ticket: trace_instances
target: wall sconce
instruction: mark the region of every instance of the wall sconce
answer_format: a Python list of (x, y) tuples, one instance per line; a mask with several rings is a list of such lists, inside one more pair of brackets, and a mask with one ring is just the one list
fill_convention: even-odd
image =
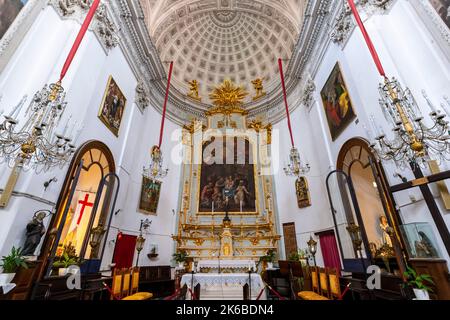
[(310, 252), (313, 257), (314, 265), (315, 267), (316, 265), (316, 260), (315, 256), (317, 251), (317, 241), (315, 241), (310, 235), (310, 238), (308, 242), (307, 243), (309, 252)]
[(58, 181), (56, 177), (53, 177), (53, 178), (45, 182), (44, 183), (44, 191), (46, 191), (49, 186), (52, 182), (56, 182), (55, 183)]
[(100, 244), (103, 236), (106, 231), (101, 223), (99, 223), (97, 227), (96, 227), (91, 230), (90, 241), (89, 243), (92, 248), (92, 249), (96, 249)]

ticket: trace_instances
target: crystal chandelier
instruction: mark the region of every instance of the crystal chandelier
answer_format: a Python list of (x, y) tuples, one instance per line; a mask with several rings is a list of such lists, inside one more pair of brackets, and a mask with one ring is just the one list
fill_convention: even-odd
[(284, 169), (286, 175), (291, 176), (299, 177), (309, 172), (310, 171), (310, 167), (309, 163), (303, 164), (300, 158), (300, 155), (296, 147), (292, 147), (289, 157), (289, 163)]
[(151, 152), (151, 161), (149, 166), (147, 169), (144, 165), (143, 174), (144, 176), (150, 179), (152, 179), (163, 178), (167, 176), (169, 170), (168, 168), (164, 169), (163, 168), (163, 159), (161, 149), (156, 145), (152, 147)]
[(67, 105), (65, 101), (65, 93), (63, 88), (59, 82), (48, 86), (46, 84), (41, 90), (36, 93), (25, 112), (25, 121), (23, 125), (19, 127), (19, 115), (27, 99), (25, 95), (20, 102), (8, 115), (4, 115), (4, 121), (0, 125), (0, 162), (6, 163), (11, 167), (18, 165), (25, 170), (33, 169), (38, 173), (42, 171), (46, 171), (52, 167), (58, 166), (62, 167), (68, 162), (75, 151), (74, 141), (81, 130), (74, 134), (76, 123), (70, 129), (68, 129), (70, 117), (61, 133), (54, 133)]
[[(376, 125), (374, 118), (371, 115), (371, 120), (376, 132), (375, 142), (371, 146), (380, 159), (387, 161), (393, 161), (399, 168), (405, 168), (412, 164), (417, 164), (423, 166), (431, 159), (437, 160), (450, 159), (449, 140), (450, 139), (448, 123), (445, 119), (447, 116), (435, 108), (429, 99), (425, 97), (431, 109), (429, 120), (425, 121), (418, 105), (411, 93), (409, 89), (404, 90), (398, 81), (394, 78), (390, 81), (386, 76), (384, 84), (380, 84), (379, 90), (381, 95), (380, 104), (381, 108), (386, 119), (393, 128), (392, 130), (394, 135), (393, 139), (388, 139), (386, 135), (380, 127)], [(430, 125), (424, 123), (428, 121)]]

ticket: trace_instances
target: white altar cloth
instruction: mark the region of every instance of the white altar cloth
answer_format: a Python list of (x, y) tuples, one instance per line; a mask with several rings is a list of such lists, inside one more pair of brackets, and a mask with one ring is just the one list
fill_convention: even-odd
[(201, 269), (209, 268), (210, 269), (219, 269), (219, 265), (221, 269), (233, 269), (238, 270), (241, 272), (246, 272), (251, 268), (252, 270), (256, 270), (256, 263), (252, 260), (234, 260), (217, 259), (213, 260), (199, 260), (197, 264), (197, 268), (201, 273)]
[[(200, 283), (200, 300), (243, 300), (243, 286), (249, 283), (249, 274), (241, 273), (215, 274), (205, 273), (207, 274), (198, 273), (196, 274), (184, 274), (180, 283), (181, 288), (185, 285), (193, 290), (191, 284), (194, 288)], [(251, 300), (256, 300), (260, 293), (265, 287), (265, 284), (259, 274), (251, 274)], [(261, 294), (260, 300), (268, 300), (265, 289), (262, 295)], [(190, 299), (190, 295), (188, 291), (187, 299)]]

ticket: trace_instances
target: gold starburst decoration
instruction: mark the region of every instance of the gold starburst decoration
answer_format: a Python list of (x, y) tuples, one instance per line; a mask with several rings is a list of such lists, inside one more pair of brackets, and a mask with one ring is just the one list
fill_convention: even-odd
[(211, 99), (215, 108), (209, 111), (209, 113), (225, 113), (236, 112), (243, 113), (245, 112), (241, 107), (245, 98), (248, 94), (244, 87), (235, 85), (231, 80), (227, 79), (223, 81), (223, 83), (214, 89), (210, 95), (210, 99)]

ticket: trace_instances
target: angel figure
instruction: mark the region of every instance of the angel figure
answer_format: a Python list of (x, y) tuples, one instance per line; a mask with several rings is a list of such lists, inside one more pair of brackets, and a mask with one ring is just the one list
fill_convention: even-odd
[(189, 86), (190, 86), (189, 90), (190, 90), (188, 94), (186, 95), (189, 97), (196, 100), (201, 101), (201, 97), (199, 95), (199, 83), (197, 80), (193, 80), (188, 82)]
[(264, 91), (263, 84), (263, 79), (257, 78), (251, 82), (253, 85), (256, 92), (256, 96), (253, 97), (253, 100), (256, 100), (266, 95), (266, 92)]

